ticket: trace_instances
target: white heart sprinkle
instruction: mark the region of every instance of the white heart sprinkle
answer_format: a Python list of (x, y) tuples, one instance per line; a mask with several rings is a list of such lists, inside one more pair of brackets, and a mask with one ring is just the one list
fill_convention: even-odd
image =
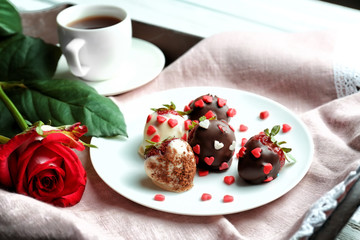
[(230, 152), (231, 151), (235, 150), (236, 145), (236, 141), (233, 141), (231, 145), (229, 147)]
[(199, 126), (203, 128), (208, 129), (208, 128), (210, 124), (210, 122), (207, 118), (206, 120), (200, 121)]
[(218, 150), (224, 147), (224, 144), (216, 140), (214, 142), (214, 147), (217, 151)]

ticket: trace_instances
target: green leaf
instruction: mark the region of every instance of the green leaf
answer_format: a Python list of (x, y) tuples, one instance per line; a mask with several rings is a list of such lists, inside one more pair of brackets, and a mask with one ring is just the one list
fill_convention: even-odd
[(51, 79), (56, 71), (58, 61), (61, 55), (61, 51), (59, 47), (46, 43), (41, 39), (29, 37), (21, 34), (16, 34), (1, 41), (0, 42), (0, 81), (18, 81), (32, 79)]
[(286, 160), (291, 164), (297, 163), (296, 162), (296, 160), (291, 154), (287, 153), (284, 155), (286, 156)]
[(20, 127), (18, 125), (5, 105), (1, 100), (0, 103), (0, 135), (3, 135), (9, 138), (13, 137), (14, 136), (22, 131)]
[(269, 129), (268, 128), (264, 130), (264, 133), (268, 136), (270, 136)]
[(9, 1), (5, 0), (0, 0), (0, 37), (8, 36), (12, 35), (16, 33), (22, 33), (22, 27), (21, 18), (19, 14), (15, 8)]
[(275, 136), (279, 133), (280, 129), (280, 125), (275, 125), (272, 129), (270, 134), (271, 136)]
[(286, 153), (288, 153), (293, 150), (291, 148), (287, 148), (283, 147), (281, 149)]
[(80, 122), (88, 127), (88, 131), (87, 136), (105, 137), (118, 135), (127, 136), (125, 120), (118, 106), (110, 99), (100, 95), (92, 88), (83, 82), (74, 80), (66, 80), (55, 79), (51, 80), (43, 80), (25, 81), (26, 88), (13, 88), (6, 91), (7, 94), (12, 100), (16, 106), (26, 119), (32, 122), (41, 121), (46, 124), (50, 122), (54, 126), (69, 125), (76, 122)]

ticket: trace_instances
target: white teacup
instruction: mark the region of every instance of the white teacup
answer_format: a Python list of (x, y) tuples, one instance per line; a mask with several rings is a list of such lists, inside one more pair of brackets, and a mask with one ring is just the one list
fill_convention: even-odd
[(132, 34), (131, 21), (130, 17), (126, 11), (120, 7), (107, 5), (95, 4), (80, 4), (67, 8), (58, 14), (57, 19), (59, 42), (62, 50), (72, 74), (85, 80), (92, 81), (99, 81), (108, 79), (120, 72), (128, 57), (131, 47)]

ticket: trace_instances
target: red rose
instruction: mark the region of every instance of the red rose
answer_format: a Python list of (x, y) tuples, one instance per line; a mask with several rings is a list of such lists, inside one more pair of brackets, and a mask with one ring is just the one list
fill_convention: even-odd
[(86, 173), (77, 155), (71, 148), (81, 151), (85, 149), (84, 145), (79, 141), (80, 137), (87, 132), (86, 126), (82, 126), (78, 123), (73, 125), (59, 128), (55, 128), (45, 125), (40, 128), (33, 127), (24, 133), (17, 135), (8, 142), (0, 146), (0, 185), (13, 189), (17, 192), (54, 205), (63, 207), (75, 205), (79, 202), (84, 192), (86, 181)]

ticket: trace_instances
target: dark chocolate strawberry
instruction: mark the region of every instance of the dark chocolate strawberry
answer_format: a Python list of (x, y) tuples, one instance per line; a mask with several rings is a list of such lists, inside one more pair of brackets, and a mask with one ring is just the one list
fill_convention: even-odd
[(290, 148), (286, 148), (279, 146), (287, 142), (277, 142), (274, 137), (280, 130), (280, 126), (277, 125), (272, 128), (271, 132), (267, 129), (260, 133), (250, 138), (246, 143), (240, 150), (237, 156), (239, 157), (238, 166), (238, 172), (240, 177), (246, 181), (253, 184), (257, 184), (265, 182), (269, 182), (276, 178), (279, 172), (284, 165), (286, 160), (296, 161), (290, 154), (288, 154), (291, 150)]
[(224, 171), (228, 169), (231, 165), (232, 161), (232, 157), (235, 150), (236, 140), (233, 128), (224, 120), (206, 119), (206, 117), (201, 117), (199, 123), (195, 125), (190, 132), (188, 141), (193, 150), (195, 155), (197, 159), (197, 163), (198, 169), (204, 170), (219, 171)]
[(236, 115), (236, 109), (227, 107), (227, 100), (210, 94), (206, 94), (208, 95), (203, 95), (193, 100), (187, 105), (184, 107), (184, 111), (187, 113), (190, 120), (199, 120), (200, 117), (204, 116), (208, 119), (214, 117), (218, 120), (224, 120), (228, 122), (230, 121), (230, 119)]

